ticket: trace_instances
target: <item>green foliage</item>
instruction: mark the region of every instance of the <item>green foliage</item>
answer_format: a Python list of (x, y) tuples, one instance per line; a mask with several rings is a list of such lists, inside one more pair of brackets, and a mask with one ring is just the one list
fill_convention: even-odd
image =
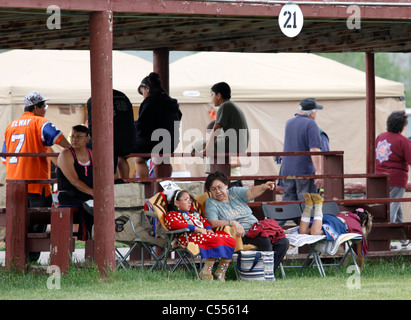
[[(407, 103), (407, 107), (411, 107), (411, 79), (409, 71), (411, 63), (411, 57), (409, 54), (399, 53), (375, 53), (375, 72), (376, 76), (390, 80), (404, 83), (405, 93), (405, 98)], [(365, 53), (361, 52), (344, 52), (342, 53), (320, 53), (319, 55), (336, 61), (365, 72)]]

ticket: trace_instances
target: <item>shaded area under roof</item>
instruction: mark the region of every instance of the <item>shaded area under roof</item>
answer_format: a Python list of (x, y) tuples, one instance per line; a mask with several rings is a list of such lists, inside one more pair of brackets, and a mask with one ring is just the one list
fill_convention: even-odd
[[(347, 6), (331, 6), (321, 2), (317, 5), (301, 5), (305, 17), (303, 30), (296, 38), (288, 38), (282, 33), (278, 25), (278, 15), (281, 5), (262, 1), (175, 1), (166, 1), (147, 1), (131, 2), (128, 7), (118, 1), (108, 1), (117, 11), (113, 12), (113, 50), (151, 50), (159, 48), (166, 48), (170, 50), (199, 51), (273, 52), (335, 52), (346, 51), (411, 52), (411, 4), (404, 2), (402, 7), (390, 6), (361, 7), (361, 29), (348, 29), (347, 18), (351, 16), (347, 11)], [(97, 4), (93, 1), (84, 1), (83, 5), (78, 1), (62, 2), (61, 7), (61, 29), (48, 29), (47, 22), (52, 15), (44, 9), (1, 7), (9, 1), (0, 1), (0, 21), (2, 36), (0, 40), (0, 49), (89, 49), (89, 10), (66, 10), (65, 7), (73, 8), (77, 7), (92, 8), (98, 10), (107, 6), (103, 3)], [(40, 6), (43, 1), (39, 0), (37, 4), (31, 4), (32, 7)], [(14, 1), (23, 4), (28, 1)]]

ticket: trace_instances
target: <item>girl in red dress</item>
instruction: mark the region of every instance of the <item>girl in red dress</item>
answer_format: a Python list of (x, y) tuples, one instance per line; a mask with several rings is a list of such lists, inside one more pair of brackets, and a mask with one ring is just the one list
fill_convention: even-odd
[[(216, 259), (220, 259), (218, 267), (215, 273), (216, 278), (221, 281), (225, 281), (225, 275), (235, 249), (235, 239), (223, 231), (213, 231), (211, 226), (207, 220), (198, 213), (193, 210), (191, 206), (192, 199), (189, 193), (184, 190), (177, 190), (173, 196), (174, 202), (174, 209), (168, 213), (165, 218), (165, 224), (170, 230), (174, 230), (188, 228), (191, 232), (188, 236), (189, 241), (199, 245), (201, 257), (205, 260), (204, 266), (199, 274), (201, 279), (206, 280), (213, 280), (212, 270)], [(189, 245), (184, 235), (180, 235), (178, 239), (179, 244), (183, 246)]]

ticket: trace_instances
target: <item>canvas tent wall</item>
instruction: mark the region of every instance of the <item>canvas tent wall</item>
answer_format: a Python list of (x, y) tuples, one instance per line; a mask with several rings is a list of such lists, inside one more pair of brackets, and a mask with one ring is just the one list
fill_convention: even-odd
[[(365, 73), (323, 57), (314, 54), (294, 53), (250, 53), (202, 52), (185, 57), (171, 64), (170, 69), (170, 79), (171, 95), (179, 100), (183, 114), (182, 133), (182, 143), (179, 150), (189, 152), (191, 143), (198, 137), (199, 132), (205, 137), (205, 128), (210, 121), (209, 112), (211, 108), (210, 89), (215, 82), (226, 81), (232, 88), (232, 100), (243, 110), (247, 118), (249, 128), (254, 133), (248, 151), (283, 151), (283, 145), (285, 124), (288, 119), (294, 116), (300, 100), (309, 97), (315, 97), (324, 107), (317, 116), (317, 123), (329, 136), (331, 150), (341, 150), (345, 151), (344, 164), (346, 173), (365, 173), (366, 163), (365, 141), (366, 129), (366, 86)], [(376, 77), (376, 134), (385, 131), (386, 118), (392, 111), (405, 108), (403, 84)], [(273, 159), (268, 157), (259, 159), (242, 159), (242, 175), (261, 175), (278, 174), (279, 166)], [(204, 175), (205, 164), (188, 164), (186, 159), (182, 166), (189, 170), (193, 176)]]
[[(28, 92), (36, 90), (40, 92), (49, 99), (46, 117), (67, 136), (73, 125), (84, 123), (86, 114), (85, 105), (91, 95), (90, 82), (90, 51), (54, 50), (12, 50), (0, 54), (0, 69), (2, 73), (0, 80), (0, 129), (1, 135), (0, 142), (3, 146), (5, 128), (10, 122), (20, 116), (24, 108), (24, 97)], [(129, 97), (133, 104), (140, 104), (143, 97), (136, 91), (141, 80), (152, 71), (152, 64), (144, 59), (125, 53), (113, 51), (113, 87), (123, 92)], [(3, 164), (0, 168), (0, 183), (5, 183), (5, 169)], [(0, 199), (3, 198), (4, 192), (0, 190)]]

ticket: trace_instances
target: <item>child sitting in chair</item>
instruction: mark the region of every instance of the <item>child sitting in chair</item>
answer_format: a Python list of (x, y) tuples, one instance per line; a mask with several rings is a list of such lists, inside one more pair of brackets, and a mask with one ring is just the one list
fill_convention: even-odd
[[(371, 230), (372, 226), (372, 215), (367, 211), (362, 208), (355, 209), (354, 212), (341, 213), (335, 214), (337, 215), (327, 214), (323, 215), (322, 207), (324, 199), (318, 194), (308, 193), (304, 193), (305, 207), (301, 217), (299, 229), (299, 234), (325, 235), (327, 241), (333, 241), (337, 239), (339, 235), (346, 233), (357, 233), (363, 235), (363, 241), (357, 244), (357, 252), (359, 267), (362, 268), (363, 261), (368, 251), (367, 241), (365, 239)], [(314, 205), (314, 217), (311, 221), (311, 213)]]
[[(216, 278), (221, 281), (225, 281), (225, 275), (235, 248), (235, 239), (223, 231), (213, 231), (211, 226), (207, 220), (198, 213), (191, 209), (192, 198), (188, 192), (184, 190), (177, 190), (172, 198), (174, 202), (173, 210), (167, 213), (165, 220), (165, 226), (171, 230), (187, 228), (192, 232), (188, 236), (188, 240), (199, 245), (201, 257), (205, 260), (204, 266), (199, 274), (200, 278), (204, 280), (213, 280), (212, 270), (216, 259), (220, 259), (218, 267), (215, 273)], [(178, 239), (179, 244), (183, 246), (188, 245), (185, 235), (181, 235)]]

